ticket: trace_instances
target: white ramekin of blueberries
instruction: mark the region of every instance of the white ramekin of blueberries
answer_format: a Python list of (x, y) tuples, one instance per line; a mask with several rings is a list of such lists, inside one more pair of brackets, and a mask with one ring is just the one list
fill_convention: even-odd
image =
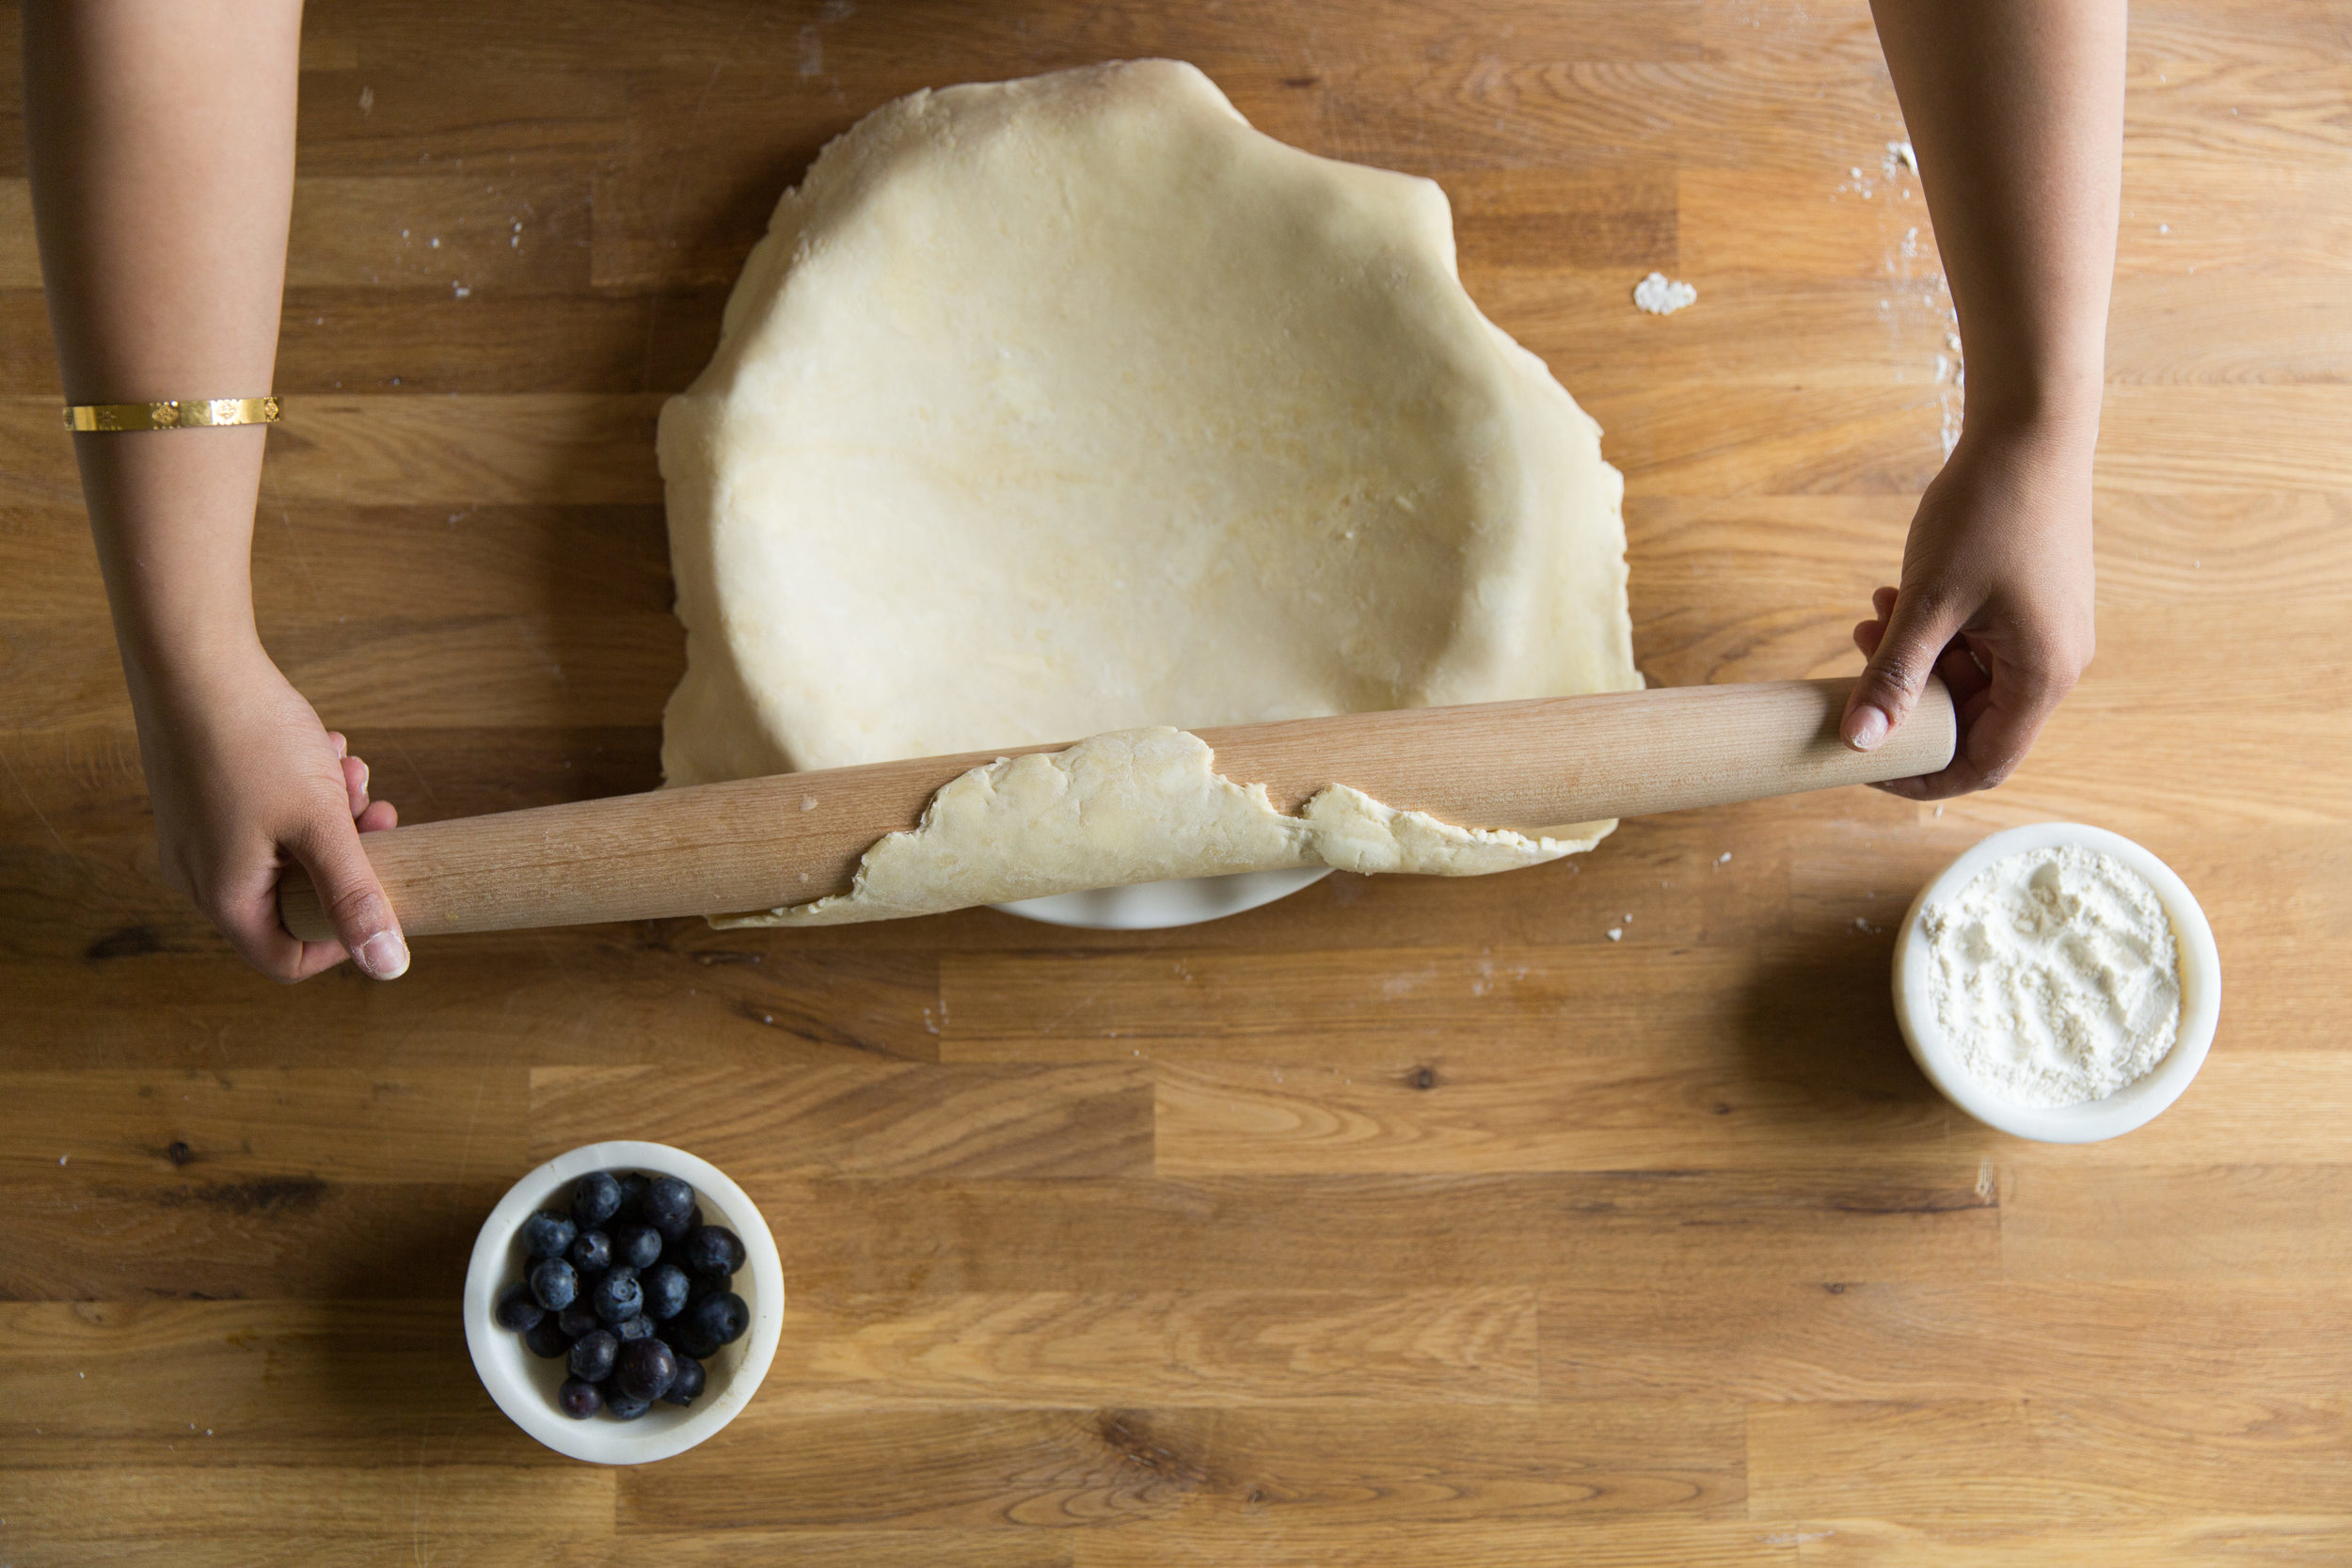
[(478, 1372), (499, 1406), (536, 1440), (569, 1456), (608, 1465), (643, 1463), (683, 1451), (719, 1431), (746, 1404), (769, 1368), (780, 1336), (785, 1293), (780, 1260), (767, 1226), (741, 1189), (707, 1162), (665, 1145), (613, 1141), (577, 1148), (541, 1166), (512, 1188), (482, 1227), (465, 1291), (468, 1339)]

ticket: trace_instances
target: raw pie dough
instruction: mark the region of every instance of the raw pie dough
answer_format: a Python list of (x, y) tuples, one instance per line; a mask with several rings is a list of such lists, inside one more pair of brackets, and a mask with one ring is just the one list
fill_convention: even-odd
[(714, 927), (833, 924), (898, 917), (1136, 881), (1324, 864), (1351, 871), (1471, 875), (1512, 869), (1593, 847), (1610, 825), (1593, 824), (1568, 838), (1458, 827), (1419, 812), (1399, 812), (1343, 784), (1323, 788), (1294, 817), (1275, 809), (1263, 784), (1240, 785), (1213, 770), (1211, 747), (1190, 732), (1157, 727), (1092, 736), (1061, 752), (1027, 754), (971, 769), (934, 794), (918, 829), (885, 835), (864, 854), (850, 892), (788, 909), (709, 918)]
[(665, 710), (664, 777), (675, 784), (1095, 736), (1069, 752), (981, 768), (941, 791), (919, 831), (878, 842), (852, 894), (761, 919), (873, 918), (1160, 878), (1319, 863), (1461, 874), (1504, 869), (1587, 847), (1612, 826), (1480, 835), (1334, 790), (1295, 818), (1216, 773), (1204, 744), (1163, 724), (1204, 725), (1634, 688), (1616, 471), (1600, 458), (1597, 430), (1542, 364), (1482, 317), (1456, 279), (1448, 202), (1431, 181), (1319, 158), (1256, 133), (1193, 66), (1152, 59), (914, 94), (875, 111), (827, 148), (745, 263), (711, 365), (662, 411), (659, 444), (689, 669)]

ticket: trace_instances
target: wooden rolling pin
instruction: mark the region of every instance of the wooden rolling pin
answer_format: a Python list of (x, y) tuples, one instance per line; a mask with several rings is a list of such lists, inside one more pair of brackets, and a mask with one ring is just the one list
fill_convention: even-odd
[[(1708, 686), (1351, 715), (1198, 731), (1225, 778), (1265, 784), (1276, 806), (1292, 813), (1327, 784), (1346, 783), (1398, 809), (1418, 809), (1460, 825), (1530, 829), (1701, 807), (1935, 772), (1950, 761), (1957, 733), (1953, 705), (1941, 683), (1932, 683), (1912, 718), (1876, 752), (1853, 752), (1836, 735), (1849, 679)], [(772, 908), (846, 892), (862, 853), (884, 833), (915, 827), (931, 794), (965, 771), (1002, 756), (1062, 750), (1069, 742), (685, 787), (391, 829), (362, 841), (408, 936), (680, 916)], [(279, 911), (289, 931), (310, 941), (333, 935), (307, 878), (294, 869), (279, 883)]]

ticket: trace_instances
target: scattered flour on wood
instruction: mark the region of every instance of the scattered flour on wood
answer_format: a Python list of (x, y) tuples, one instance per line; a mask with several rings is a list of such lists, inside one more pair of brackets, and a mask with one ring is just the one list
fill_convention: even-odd
[(1669, 315), (1694, 303), (1697, 296), (1695, 287), (1686, 282), (1669, 279), (1661, 273), (1653, 271), (1634, 286), (1632, 298), (1642, 311), (1657, 315)]

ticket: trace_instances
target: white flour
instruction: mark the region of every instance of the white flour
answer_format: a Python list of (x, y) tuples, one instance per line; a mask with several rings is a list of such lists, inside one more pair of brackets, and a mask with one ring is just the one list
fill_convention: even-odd
[(1969, 881), (1954, 901), (1923, 910), (1922, 926), (1930, 945), (1931, 994), (1939, 1025), (1970, 1073), (2003, 1097), (2021, 1104), (2047, 1107), (2082, 1103), (2106, 1097), (2151, 1071), (2173, 1047), (2180, 1019), (2181, 988), (2174, 931), (2155, 890), (2118, 858), (2078, 845), (2020, 851), (1997, 860)]
[(1695, 302), (1697, 290), (1689, 283), (1667, 278), (1663, 274), (1653, 271), (1634, 286), (1633, 298), (1637, 308), (1648, 313), (1662, 315), (1670, 314)]

